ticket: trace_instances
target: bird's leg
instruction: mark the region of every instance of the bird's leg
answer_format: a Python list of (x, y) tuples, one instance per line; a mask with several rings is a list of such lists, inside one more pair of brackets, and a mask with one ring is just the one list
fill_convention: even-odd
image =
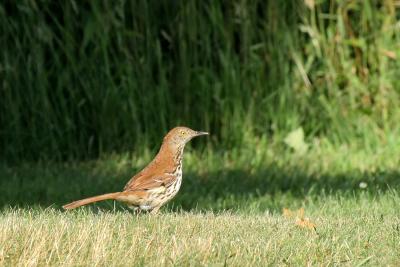
[(157, 214), (161, 206), (157, 206), (151, 210), (150, 214), (153, 215)]
[(132, 205), (129, 205), (128, 208), (130, 208), (133, 212), (134, 214), (139, 215), (141, 214), (142, 210), (141, 211), (140, 207)]

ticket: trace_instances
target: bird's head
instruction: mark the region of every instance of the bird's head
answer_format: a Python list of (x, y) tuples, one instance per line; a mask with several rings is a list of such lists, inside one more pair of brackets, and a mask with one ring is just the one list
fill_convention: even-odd
[(168, 144), (170, 147), (178, 149), (179, 148), (183, 148), (187, 142), (188, 142), (193, 138), (198, 136), (207, 135), (209, 134), (207, 132), (197, 131), (191, 129), (186, 127), (182, 127), (180, 126), (181, 127), (176, 127), (169, 131), (167, 135), (165, 136), (163, 144)]

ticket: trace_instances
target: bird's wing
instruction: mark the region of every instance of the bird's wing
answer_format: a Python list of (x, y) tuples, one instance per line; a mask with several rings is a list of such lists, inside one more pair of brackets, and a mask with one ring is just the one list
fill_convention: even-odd
[(151, 173), (143, 175), (144, 174), (139, 173), (139, 174), (131, 178), (131, 179), (126, 185), (124, 189), (124, 191), (128, 191), (145, 190), (145, 191), (155, 189), (159, 187), (167, 187), (176, 179), (174, 175), (168, 174), (151, 174)]
[(151, 163), (140, 172), (131, 178), (124, 188), (125, 191), (144, 190), (148, 190), (153, 189), (159, 187), (165, 187), (172, 183), (175, 179), (175, 176), (171, 174), (174, 173), (176, 167), (172, 155), (164, 153), (164, 157), (159, 157), (159, 153)]

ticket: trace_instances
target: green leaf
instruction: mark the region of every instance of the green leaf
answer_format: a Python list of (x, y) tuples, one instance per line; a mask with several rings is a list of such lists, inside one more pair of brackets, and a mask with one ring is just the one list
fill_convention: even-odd
[(308, 149), (308, 145), (304, 140), (304, 132), (302, 128), (302, 127), (299, 128), (289, 133), (284, 140), (285, 144), (289, 146), (291, 148), (297, 153), (304, 154)]

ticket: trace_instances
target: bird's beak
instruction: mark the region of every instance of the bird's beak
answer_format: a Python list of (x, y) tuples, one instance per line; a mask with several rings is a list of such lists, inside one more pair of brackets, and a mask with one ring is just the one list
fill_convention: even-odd
[(209, 135), (209, 133), (207, 132), (197, 131), (196, 134), (196, 136)]

